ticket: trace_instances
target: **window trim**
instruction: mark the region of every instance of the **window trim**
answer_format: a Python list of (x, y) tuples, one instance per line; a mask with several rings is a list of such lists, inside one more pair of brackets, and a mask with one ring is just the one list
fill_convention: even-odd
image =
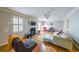
[[(13, 22), (12, 23), (13, 31), (14, 32), (21, 32), (19, 28), (20, 28), (20, 26), (21, 24), (23, 29), (23, 18), (20, 17), (13, 16), (12, 22), (13, 21), (15, 21), (13, 19), (15, 18), (13, 17), (17, 17), (15, 19), (19, 20), (18, 21), (18, 24), (13, 24)], [(18, 27), (18, 31), (14, 31), (14, 26), (17, 25)], [(20, 22), (19, 24), (20, 18), (22, 19), (22, 25)], [(23, 30), (22, 29), (22, 31), (23, 31)]]

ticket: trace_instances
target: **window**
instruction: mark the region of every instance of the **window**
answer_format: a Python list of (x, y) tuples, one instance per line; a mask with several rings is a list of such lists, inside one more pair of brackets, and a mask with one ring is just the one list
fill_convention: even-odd
[(23, 19), (20, 17), (16, 17), (14, 16), (12, 20), (13, 20), (13, 32), (23, 31)]

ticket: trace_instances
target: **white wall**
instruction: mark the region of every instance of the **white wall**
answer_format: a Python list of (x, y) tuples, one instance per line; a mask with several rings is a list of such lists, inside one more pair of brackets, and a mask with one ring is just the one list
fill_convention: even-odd
[(11, 18), (10, 15), (2, 12), (0, 12), (0, 44), (3, 44), (4, 42), (7, 43), (9, 33), (10, 29), (9, 26), (10, 28), (10, 24), (9, 23)]
[[(57, 28), (55, 29), (62, 30), (63, 28), (63, 20), (54, 20), (56, 21), (50, 20), (52, 21), (47, 21), (46, 24), (50, 27)], [(52, 23), (54, 25), (49, 25)]]
[[(7, 43), (8, 42), (8, 38), (10, 34), (14, 34), (12, 33), (13, 29), (11, 25), (11, 23), (12, 15), (17, 16), (14, 14), (13, 14), (6, 12), (0, 11), (0, 45), (3, 44)], [(22, 16), (24, 24), (23, 22), (23, 24), (24, 28), (23, 26), (23, 31), (21, 32), (16, 33), (19, 34), (21, 36), (25, 35), (23, 34), (29, 31), (29, 27), (28, 22), (29, 20), (33, 20), (37, 18), (33, 17), (29, 16), (31, 17), (24, 17)], [(19, 16), (17, 15), (18, 17), (21, 17)]]
[(53, 22), (53, 27), (59, 30), (63, 30), (63, 20), (57, 20)]
[(79, 44), (79, 10), (78, 10), (72, 14), (68, 19), (69, 19), (69, 23), (68, 30), (69, 34), (71, 35), (73, 39), (77, 41)]

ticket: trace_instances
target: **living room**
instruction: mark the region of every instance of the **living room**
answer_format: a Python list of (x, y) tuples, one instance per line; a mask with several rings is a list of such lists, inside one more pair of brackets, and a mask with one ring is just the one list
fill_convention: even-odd
[[(26, 39), (26, 43), (22, 43), (25, 44), (27, 43), (31, 41), (27, 41), (27, 39), (34, 39), (34, 40), (37, 44), (37, 46), (34, 42), (31, 46), (34, 44), (36, 45), (32, 46), (35, 48), (33, 49), (28, 49), (28, 50), (24, 47), (23, 49), (19, 50), (19, 52), (22, 51), (20, 52), (24, 51), (29, 52), (30, 50), (34, 52), (77, 52), (79, 51), (78, 48), (79, 50), (78, 43), (79, 43), (78, 38), (78, 28), (79, 30), (78, 26), (77, 26), (79, 21), (78, 20), (79, 16), (78, 18), (79, 12), (79, 8), (73, 7), (0, 7), (0, 21), (1, 19), (0, 25), (1, 23), (0, 28), (1, 28), (0, 31), (1, 31), (0, 38), (0, 51), (2, 52), (15, 51), (17, 52), (21, 47), (21, 46), (20, 44), (18, 48), (14, 47), (11, 47), (14, 45), (11, 45), (14, 37), (22, 37), (17, 39), (22, 39), (22, 42), (25, 42)], [(19, 44), (16, 44), (16, 41), (14, 44), (15, 46)], [(74, 45), (76, 47), (73, 47), (73, 43)], [(40, 45), (41, 47), (41, 48), (39, 47)], [(44, 43), (43, 41), (44, 39)], [(50, 44), (51, 43), (53, 44)], [(6, 45), (7, 44), (9, 45)]]

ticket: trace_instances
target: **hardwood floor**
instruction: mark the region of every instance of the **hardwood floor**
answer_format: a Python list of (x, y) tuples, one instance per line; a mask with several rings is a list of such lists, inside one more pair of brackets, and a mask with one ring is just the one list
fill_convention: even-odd
[[(74, 46), (73, 45), (73, 50), (71, 51), (64, 48), (58, 46), (50, 43), (48, 41), (47, 43), (43, 42), (42, 36), (44, 35), (42, 34), (38, 34), (32, 37), (37, 43), (37, 47), (36, 45), (35, 49), (33, 49), (33, 52), (40, 52), (40, 47), (39, 47), (41, 43), (45, 43), (44, 44), (46, 48), (46, 52), (79, 52), (79, 50)], [(8, 52), (9, 51), (7, 47), (7, 43), (6, 45), (0, 47), (0, 52), (4, 52), (7, 51)], [(51, 33), (43, 33), (46, 34), (53, 34)], [(14, 52), (13, 48), (11, 51), (12, 52)]]
[(49, 43), (47, 44), (46, 45), (47, 51), (52, 52), (79, 52), (79, 50), (74, 46), (72, 51), (66, 49), (53, 44)]

